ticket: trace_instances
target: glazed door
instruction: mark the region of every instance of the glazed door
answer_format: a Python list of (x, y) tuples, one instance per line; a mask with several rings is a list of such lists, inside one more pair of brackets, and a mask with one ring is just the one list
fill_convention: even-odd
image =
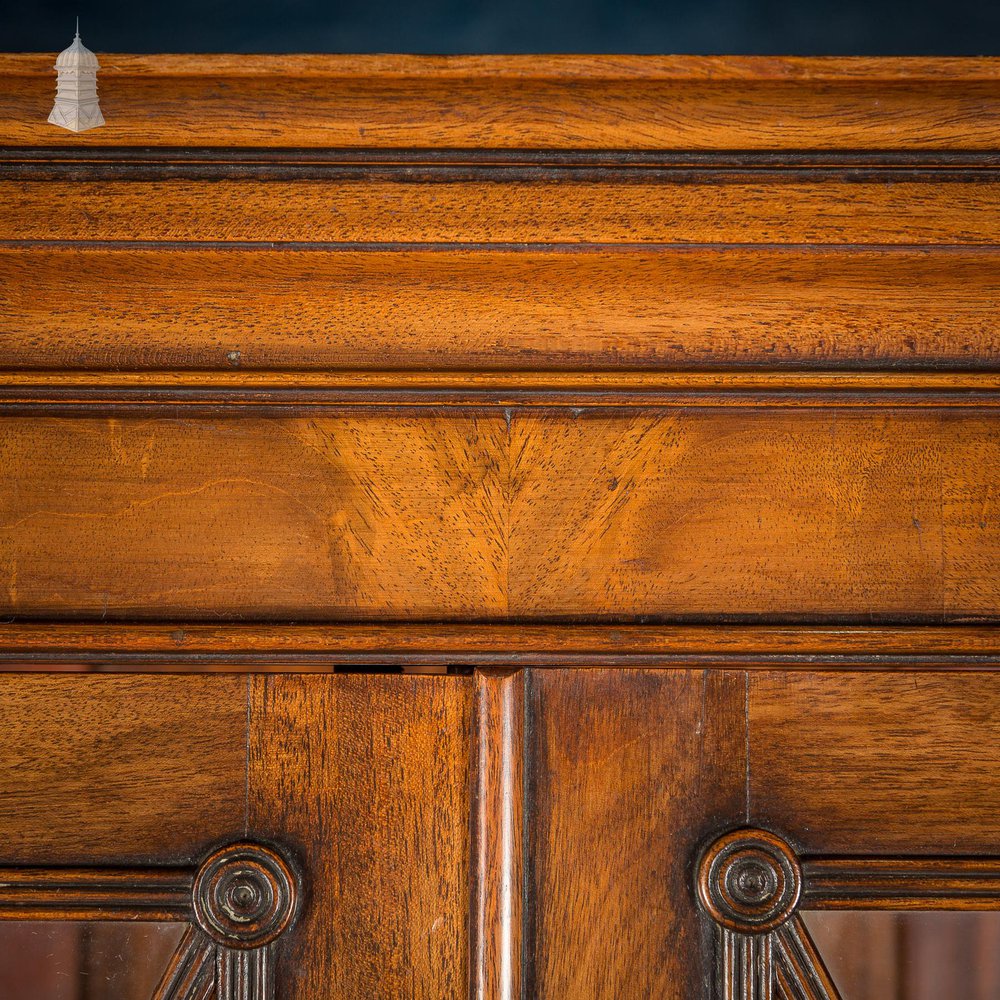
[(995, 996), (1000, 872), (997, 845), (1000, 686), (993, 673), (958, 670), (743, 669), (721, 662), (716, 666), (532, 668), (423, 675), (368, 673), (9, 675), (0, 678), (3, 872), (0, 882), (0, 995), (38, 1000), (222, 998), (594, 998), (974, 998)]

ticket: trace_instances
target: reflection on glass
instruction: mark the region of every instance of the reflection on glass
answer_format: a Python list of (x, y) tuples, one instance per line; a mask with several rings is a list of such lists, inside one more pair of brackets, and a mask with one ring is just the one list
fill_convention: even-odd
[(953, 912), (810, 911), (800, 914), (844, 1000), (996, 1000), (1000, 995), (1000, 912)]
[(184, 925), (179, 923), (0, 921), (0, 1000), (150, 1000), (164, 970), (183, 933)]

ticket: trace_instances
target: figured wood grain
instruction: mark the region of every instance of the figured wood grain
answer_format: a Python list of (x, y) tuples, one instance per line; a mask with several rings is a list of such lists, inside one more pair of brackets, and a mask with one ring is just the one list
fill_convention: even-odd
[(691, 179), (675, 182), (636, 181), (603, 182), (554, 176), (537, 182), (391, 180), (297, 181), (53, 181), (0, 183), (0, 240), (253, 241), (413, 243), (645, 243), (994, 244), (1000, 216), (1000, 185), (986, 178), (966, 181), (921, 180), (915, 171), (909, 180), (802, 180), (781, 176), (739, 181)]
[(246, 679), (234, 677), (105, 677), (55, 675), (26, 677), (0, 676), (0, 718), (4, 719), (0, 744), (0, 861), (5, 864), (117, 864), (142, 861), (190, 861), (199, 856), (205, 845), (242, 831), (245, 811)]
[(594, 1000), (612, 996), (630, 1000), (653, 996), (678, 1000), (707, 996), (711, 932), (697, 911), (691, 888), (691, 862), (699, 846), (721, 826), (732, 825), (744, 816), (744, 681), (742, 675), (702, 671), (561, 671), (531, 672), (526, 704), (530, 722), (527, 795), (530, 803), (528, 896), (529, 958), (527, 995), (544, 1000)]
[(472, 684), (468, 677), (431, 678), (383, 675), (253, 677), (251, 684), (250, 792), (249, 829), (254, 836), (276, 838), (291, 846), (309, 873), (308, 894), (297, 928), (277, 945), (275, 976), (287, 1000), (320, 1000), (327, 997), (438, 1000), (468, 997), (469, 850)]
[(792, 833), (805, 852), (818, 854), (915, 855), (996, 854), (1000, 792), (996, 777), (1000, 756), (1000, 677), (996, 674), (852, 674), (829, 672), (787, 674), (774, 672), (749, 675), (749, 783), (752, 820)]
[(608, 414), (522, 413), (513, 421), (511, 455), (510, 612), (518, 617), (608, 614), (644, 616), (785, 616), (799, 620), (835, 615), (867, 620), (873, 615), (926, 620), (992, 613), (997, 594), (991, 582), (1000, 539), (993, 515), (998, 439), (987, 416), (962, 419), (943, 411), (935, 415), (884, 411), (677, 410)]
[(348, 249), (65, 248), (0, 249), (1, 366), (11, 368), (179, 369), (456, 368), (561, 368), (878, 367), (882, 366), (994, 368), (1000, 351), (992, 320), (1000, 291), (1000, 253), (991, 248), (890, 249), (697, 247), (553, 249), (411, 249), (383, 252)]
[(4, 56), (0, 64), (0, 138), (5, 144), (25, 146), (147, 146), (151, 145), (355, 147), (456, 147), (606, 149), (992, 149), (1000, 136), (997, 60), (886, 60), (597, 56), (512, 57), (286, 56), (138, 56), (101, 54), (101, 103), (107, 123), (102, 129), (67, 137), (45, 121), (54, 90), (53, 55)]
[(399, 410), (292, 417), (154, 419), (10, 417), (0, 421), (0, 445), (8, 474), (0, 495), (0, 564), (5, 574), (0, 610), (37, 618), (198, 620), (219, 616), (254, 621), (347, 621), (368, 618), (479, 620), (622, 619), (696, 620), (746, 619), (937, 622), (996, 616), (999, 533), (994, 515), (999, 439), (990, 410), (954, 416), (949, 411), (664, 409), (640, 411), (469, 411), (446, 415)]
[(453, 420), (400, 414), (335, 419), (183, 421), (28, 420), (0, 425), (0, 448), (8, 474), (0, 494), (0, 559), (6, 570), (4, 609), (73, 617), (210, 617), (220, 612), (233, 618), (353, 618), (376, 615), (412, 617), (497, 615), (505, 610), (504, 422), (501, 414)]

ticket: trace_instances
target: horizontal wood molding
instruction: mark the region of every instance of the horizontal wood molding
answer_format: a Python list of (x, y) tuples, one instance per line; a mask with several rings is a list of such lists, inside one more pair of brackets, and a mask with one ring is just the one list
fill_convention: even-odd
[[(101, 100), (107, 126), (89, 133), (65, 137), (45, 122), (54, 89), (53, 55), (0, 56), (0, 126), (10, 146), (186, 145), (216, 146), (437, 147), (632, 149), (995, 149), (1000, 141), (1000, 70), (996, 59), (804, 59), (745, 57), (542, 57), (134, 56), (101, 53)], [(218, 85), (230, 76), (247, 112), (234, 114), (232, 94)]]
[[(510, 665), (601, 666), (612, 664), (673, 667), (702, 663), (742, 670), (774, 667), (813, 669), (825, 665), (839, 669), (994, 669), (1000, 665), (1000, 628), (975, 625), (883, 627), (859, 626), (709, 626), (478, 624), (455, 625), (398, 623), (328, 625), (84, 624), (0, 624), (0, 670), (62, 670), (74, 668), (101, 670), (252, 670), (292, 672), (354, 666)], [(500, 677), (493, 683), (506, 694), (511, 683)]]
[[(22, 164), (18, 183), (0, 183), (0, 241), (251, 242), (397, 244), (670, 244), (993, 244), (1000, 224), (1000, 176), (995, 169), (856, 169), (845, 177), (817, 168), (758, 169), (735, 175), (720, 168), (633, 168), (471, 167), (464, 173), (446, 166), (327, 167), (328, 175), (312, 179), (271, 179), (249, 163), (241, 167), (254, 178), (194, 180), (174, 176), (186, 163), (163, 164), (164, 179), (29, 180), (33, 172), (52, 171), (61, 161), (41, 160)], [(0, 181), (18, 173), (0, 154)], [(128, 176), (129, 161), (104, 163)], [(65, 163), (79, 176), (89, 167)], [(131, 167), (151, 171), (152, 164), (137, 163)], [(271, 172), (290, 170), (278, 162)]]
[(189, 868), (18, 868), (0, 867), (0, 920), (117, 920), (178, 921), (191, 919), (191, 893), (195, 872)]
[(804, 889), (803, 906), (808, 909), (969, 910), (1000, 909), (1000, 864), (995, 860), (975, 858), (870, 858), (807, 858), (803, 864)]
[(997, 411), (904, 408), (714, 409), (676, 407), (647, 410), (540, 409), (429, 411), (420, 408), (307, 413), (149, 415), (5, 416), (0, 423), (7, 489), (0, 494), (1, 614), (35, 620), (146, 621), (353, 622), (364, 620), (562, 622), (941, 624), (997, 620), (996, 561), (1000, 538), (990, 501), (997, 480)]
[(885, 248), (771, 247), (397, 248), (378, 253), (365, 248), (162, 247), (63, 244), (32, 248), (0, 247), (0, 279), (8, 290), (0, 305), (0, 369), (193, 370), (461, 369), (654, 370), (939, 368), (996, 371), (1000, 363), (1000, 339), (991, 322), (1000, 288), (1000, 250), (994, 247)]
[(500, 408), (620, 409), (676, 407), (802, 409), (891, 407), (906, 408), (990, 409), (1000, 404), (1000, 373), (989, 371), (729, 371), (707, 372), (661, 371), (387, 371), (344, 370), (250, 371), (121, 371), (0, 369), (0, 414), (73, 414), (84, 416), (136, 410), (167, 415), (173, 411), (246, 412), (274, 410), (301, 412), (332, 409), (348, 412), (355, 408), (418, 407), (436, 409)]

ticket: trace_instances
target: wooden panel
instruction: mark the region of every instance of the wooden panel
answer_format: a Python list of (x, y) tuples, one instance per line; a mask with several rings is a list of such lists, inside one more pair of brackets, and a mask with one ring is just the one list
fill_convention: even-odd
[(995, 780), (1000, 762), (1000, 674), (929, 674), (768, 673), (749, 675), (751, 821), (770, 825), (793, 837), (806, 852), (854, 854), (996, 854), (1000, 833), (1000, 784)]
[(461, 57), (349, 56), (273, 57), (102, 55), (101, 100), (107, 126), (72, 136), (46, 123), (54, 91), (53, 55), (5, 56), (0, 63), (0, 134), (13, 146), (147, 146), (151, 145), (329, 147), (475, 147), (599, 149), (995, 149), (1000, 142), (1000, 71), (996, 60), (813, 59), (583, 56)]
[(170, 419), (9, 417), (0, 422), (0, 450), (8, 473), (0, 497), (0, 560), (6, 583), (0, 611), (38, 617), (311, 619), (602, 616), (714, 617), (722, 615), (943, 620), (997, 614), (1000, 531), (996, 519), (997, 419), (980, 410), (959, 418), (944, 411), (670, 408), (612, 414), (596, 410), (514, 411), (509, 430), (503, 412), (328, 411), (321, 416)]
[(298, 851), (309, 872), (309, 892), (302, 919), (282, 945), (276, 975), (287, 1000), (319, 1000), (330, 997), (400, 1000), (457, 1000), (468, 996), (468, 964), (471, 677), (427, 678), (385, 675), (257, 677), (252, 680), (249, 830), (256, 837), (276, 836)]
[(462, 367), (530, 368), (583, 367), (854, 366), (951, 364), (979, 368), (997, 366), (1000, 344), (992, 321), (1000, 300), (1000, 252), (989, 249), (851, 251), (801, 248), (675, 248), (580, 251), (497, 250), (368, 252), (353, 250), (58, 249), (0, 250), (0, 331), (3, 335), (0, 364), (7, 367), (181, 368)]
[(529, 704), (531, 741), (529, 748), (530, 857), (529, 892), (534, 935), (527, 995), (543, 1000), (597, 1000), (601, 998), (686, 1000), (707, 995), (708, 931), (696, 913), (691, 884), (692, 860), (700, 844), (720, 827), (740, 822), (744, 816), (744, 678), (741, 673), (628, 671), (534, 671), (531, 676)]
[(511, 465), (513, 507), (510, 524), (510, 610), (513, 615), (758, 615), (940, 618), (972, 612), (995, 615), (1000, 594), (993, 569), (1000, 558), (1000, 527), (992, 513), (1000, 486), (995, 474), (996, 428), (986, 415), (961, 421), (946, 414), (864, 410), (687, 410), (676, 409), (610, 416), (585, 410), (575, 417), (562, 413), (518, 414), (512, 426)]
[(494, 615), (506, 608), (502, 446), (507, 431), (502, 415), (451, 419), (384, 412), (367, 416), (306, 419), (205, 419), (185, 420), (16, 418), (0, 421), (0, 455), (6, 474), (0, 494), (0, 560), (6, 584), (0, 603), (5, 612), (86, 617), (270, 617), (285, 620), (302, 617)]
[(994, 243), (1000, 222), (1000, 185), (982, 181), (932, 183), (894, 180), (863, 183), (832, 180), (793, 181), (780, 175), (772, 180), (600, 183), (553, 176), (539, 183), (500, 183), (492, 179), (457, 183), (378, 180), (269, 182), (172, 180), (155, 182), (16, 182), (0, 184), (0, 239), (79, 240), (519, 243), (523, 242), (672, 243)]
[(67, 675), (0, 678), (0, 717), (4, 721), (0, 749), (0, 863), (118, 863), (143, 860), (194, 861), (211, 843), (243, 833), (245, 814), (247, 680), (239, 677), (95, 677)]

